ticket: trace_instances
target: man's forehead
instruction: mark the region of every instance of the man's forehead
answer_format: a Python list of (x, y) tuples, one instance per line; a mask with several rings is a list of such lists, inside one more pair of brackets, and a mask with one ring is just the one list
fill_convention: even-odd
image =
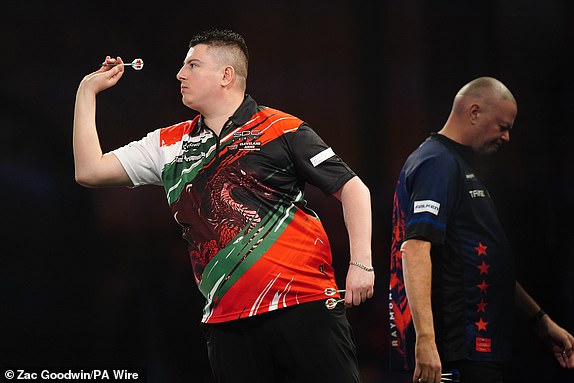
[(210, 47), (204, 44), (197, 44), (196, 46), (190, 47), (187, 53), (184, 61), (188, 61), (192, 59), (195, 59), (202, 60), (206, 57), (200, 58), (200, 56), (205, 56), (206, 51)]
[(190, 47), (186, 55), (185, 60), (185, 61), (189, 60), (192, 56), (193, 53), (195, 49), (195, 47)]

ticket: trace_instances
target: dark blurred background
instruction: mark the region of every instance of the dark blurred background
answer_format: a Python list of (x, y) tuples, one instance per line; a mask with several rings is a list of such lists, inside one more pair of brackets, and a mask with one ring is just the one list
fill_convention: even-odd
[[(406, 156), (432, 131), (439, 130), (448, 115), (454, 93), (468, 81), (483, 74), (499, 78), (512, 90), (518, 101), (519, 111), (509, 145), (484, 161), (483, 173), (515, 251), (519, 280), (554, 320), (574, 333), (574, 209), (573, 91), (574, 3), (566, 0), (402, 1), (185, 1), (140, 2), (131, 0), (107, 2), (4, 0), (0, 6), (0, 107), (1, 149), (0, 366), (116, 368), (145, 367), (149, 382), (212, 382), (204, 342), (198, 327), (204, 301), (194, 283), (183, 239), (170, 213), (163, 190), (158, 187), (90, 190), (75, 184), (71, 140), (75, 92), (83, 76), (96, 69), (106, 55), (119, 55), (127, 61), (142, 57), (146, 68), (138, 72), (128, 69), (119, 85), (99, 95), (97, 120), (103, 151), (111, 150), (160, 127), (193, 117), (195, 113), (182, 105), (176, 76), (187, 51), (188, 41), (195, 32), (212, 27), (232, 28), (245, 36), (251, 56), (248, 92), (260, 103), (290, 112), (307, 121), (363, 179), (372, 191), (374, 212), (373, 251), (377, 278), (375, 298), (347, 312), (357, 338), (364, 383), (403, 382), (405, 377), (388, 369), (388, 269), (392, 195), (396, 177)], [(525, 321), (517, 318), (512, 382), (574, 382), (574, 374), (562, 370)], [(339, 202), (310, 187), (306, 198), (322, 218), (331, 239), (338, 278), (343, 284), (348, 262), (347, 241)]]

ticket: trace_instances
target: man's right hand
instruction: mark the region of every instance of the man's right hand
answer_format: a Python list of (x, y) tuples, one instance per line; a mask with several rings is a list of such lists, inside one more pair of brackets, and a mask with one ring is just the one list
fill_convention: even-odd
[(80, 85), (81, 88), (91, 91), (96, 94), (115, 85), (123, 75), (125, 67), (121, 58), (120, 57), (114, 58), (107, 56), (102, 64), (100, 69), (85, 76)]
[(434, 338), (435, 337), (417, 337), (415, 348), (415, 368), (413, 376), (413, 383), (441, 383), (441, 376), (442, 368), (440, 359)]

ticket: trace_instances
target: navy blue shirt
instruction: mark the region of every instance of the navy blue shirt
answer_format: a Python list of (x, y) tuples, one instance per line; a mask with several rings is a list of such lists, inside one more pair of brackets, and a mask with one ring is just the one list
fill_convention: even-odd
[(443, 362), (463, 359), (504, 362), (510, 360), (515, 283), (514, 264), (509, 243), (498, 218), (495, 206), (486, 187), (476, 173), (472, 163), (474, 155), (471, 148), (459, 144), (439, 134), (433, 134), (406, 159), (397, 183), (394, 197), (390, 295), (391, 335), (391, 363), (394, 367), (411, 368), (413, 360), (414, 332), (404, 289), (400, 247), (406, 239), (421, 239), (431, 242), (432, 280), (432, 304), (437, 347)]

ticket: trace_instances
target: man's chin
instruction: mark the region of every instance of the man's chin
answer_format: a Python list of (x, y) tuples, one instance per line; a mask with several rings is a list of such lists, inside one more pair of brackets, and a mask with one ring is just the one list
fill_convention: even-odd
[(182, 103), (189, 108), (193, 109), (193, 104), (189, 97), (182, 96)]
[(479, 154), (486, 155), (497, 153), (501, 146), (500, 144), (493, 144), (483, 147), (479, 152)]

